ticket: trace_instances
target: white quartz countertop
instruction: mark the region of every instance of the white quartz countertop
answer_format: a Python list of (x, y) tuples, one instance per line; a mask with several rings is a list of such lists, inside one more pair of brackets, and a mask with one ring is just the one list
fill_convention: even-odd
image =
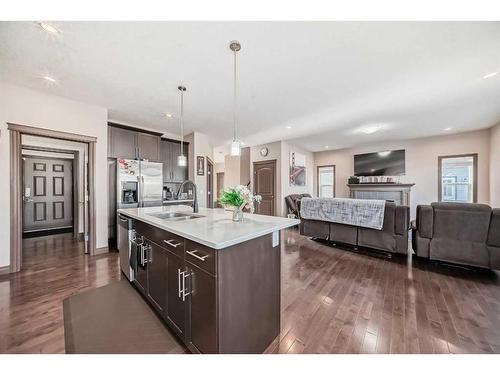
[(194, 214), (202, 216), (194, 219), (174, 221), (162, 219), (149, 215), (164, 212), (174, 212), (193, 213), (192, 209), (184, 205), (171, 205), (167, 206), (139, 208), (118, 209), (118, 212), (130, 217), (144, 222), (183, 237), (194, 241), (215, 249), (221, 249), (299, 224), (300, 220), (287, 218), (246, 213), (242, 222), (232, 222), (232, 211), (226, 211), (220, 208), (216, 209), (210, 209), (200, 208), (198, 213)]

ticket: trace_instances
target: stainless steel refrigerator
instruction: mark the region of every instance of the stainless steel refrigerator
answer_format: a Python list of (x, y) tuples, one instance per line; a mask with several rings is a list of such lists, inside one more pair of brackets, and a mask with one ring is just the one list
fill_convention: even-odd
[[(133, 160), (117, 158), (116, 175), (116, 194), (117, 208), (128, 208), (162, 206), (163, 182), (163, 167), (162, 163)], [(132, 223), (128, 218), (121, 215), (117, 215), (117, 245), (120, 255), (120, 265), (122, 271), (131, 282), (135, 278), (134, 271), (130, 264), (130, 260), (132, 249), (132, 244), (131, 240), (135, 236)]]
[(162, 163), (125, 159), (118, 158), (117, 161), (117, 208), (129, 208), (142, 207), (161, 206), (163, 202), (162, 200), (163, 186), (163, 167)]

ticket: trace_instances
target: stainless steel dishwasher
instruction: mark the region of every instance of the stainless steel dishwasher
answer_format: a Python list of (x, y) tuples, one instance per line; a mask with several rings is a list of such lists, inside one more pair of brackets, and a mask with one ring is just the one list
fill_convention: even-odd
[(121, 270), (125, 274), (129, 281), (134, 281), (134, 271), (130, 263), (131, 251), (132, 243), (135, 237), (135, 232), (133, 226), (133, 220), (118, 213), (117, 218), (117, 246), (119, 251), (120, 263)]

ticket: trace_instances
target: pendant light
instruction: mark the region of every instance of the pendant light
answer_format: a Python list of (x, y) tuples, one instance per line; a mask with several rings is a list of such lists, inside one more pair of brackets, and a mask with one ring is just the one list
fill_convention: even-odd
[(178, 89), (181, 93), (180, 107), (181, 107), (180, 117), (181, 139), (181, 153), (177, 158), (177, 165), (183, 167), (187, 166), (187, 159), (184, 153), (183, 143), (184, 131), (183, 109), (183, 97), (185, 90), (186, 92), (186, 87), (182, 86), (178, 86)]
[(237, 79), (236, 70), (236, 53), (241, 50), (241, 44), (237, 41), (233, 40), (235, 41), (231, 41), (229, 47), (233, 51), (234, 55), (234, 82), (233, 89), (234, 87), (233, 108), (233, 139), (231, 143), (230, 155), (235, 156), (239, 156), (241, 153), (241, 142), (237, 138), (237, 118), (236, 114), (237, 110), (237, 88), (236, 81), (237, 83), (236, 77)]

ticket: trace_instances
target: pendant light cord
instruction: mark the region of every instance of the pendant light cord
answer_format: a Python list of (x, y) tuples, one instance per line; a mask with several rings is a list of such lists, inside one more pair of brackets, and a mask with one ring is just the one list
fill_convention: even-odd
[(236, 141), (237, 139), (237, 128), (236, 124), (237, 120), (236, 116), (237, 104), (237, 85), (236, 64), (236, 55), (237, 51), (235, 49), (234, 54), (234, 83), (233, 90), (234, 88), (233, 94), (234, 92), (233, 101), (233, 140)]
[(183, 132), (184, 134), (183, 127), (183, 96), (184, 90), (181, 89), (181, 114), (180, 118), (181, 126), (181, 156), (184, 156), (183, 151)]

